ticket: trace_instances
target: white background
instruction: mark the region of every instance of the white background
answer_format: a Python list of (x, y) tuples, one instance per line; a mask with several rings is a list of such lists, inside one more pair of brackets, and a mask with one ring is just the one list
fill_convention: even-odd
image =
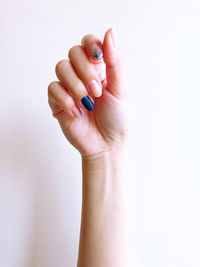
[(130, 225), (135, 225), (141, 257), (145, 267), (200, 267), (200, 261), (200, 140), (200, 93), (200, 2), (192, 0), (188, 1), (168, 0), (109, 1), (103, 0), (99, 2), (78, 0), (69, 1), (27, 0), (0, 1), (0, 88), (1, 92), (0, 111), (0, 267), (57, 267), (76, 266), (78, 246), (81, 205), (81, 156), (65, 139), (56, 120), (52, 117), (47, 102), (47, 85), (55, 79), (54, 69), (57, 62), (66, 57), (70, 47), (80, 43), (82, 36), (88, 33), (96, 33), (102, 38), (107, 29), (114, 26), (118, 33), (121, 50), (126, 63), (130, 82), (131, 122), (130, 159), (130, 185), (127, 193), (130, 197)]

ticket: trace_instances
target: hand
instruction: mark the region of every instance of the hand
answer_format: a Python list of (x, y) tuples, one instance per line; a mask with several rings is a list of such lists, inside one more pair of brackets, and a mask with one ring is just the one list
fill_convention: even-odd
[(83, 157), (93, 156), (99, 153), (105, 152), (115, 148), (121, 146), (126, 138), (127, 128), (127, 123), (125, 99), (125, 86), (122, 61), (117, 41), (116, 33), (113, 29), (109, 29), (105, 34), (103, 44), (95, 35), (89, 34), (82, 38), (81, 45), (77, 45), (71, 48), (68, 54), (69, 60), (63, 60), (57, 63), (56, 68), (56, 73), (59, 80), (51, 83), (48, 88), (48, 99), (53, 115), (58, 121), (64, 134), (71, 144), (78, 149)]

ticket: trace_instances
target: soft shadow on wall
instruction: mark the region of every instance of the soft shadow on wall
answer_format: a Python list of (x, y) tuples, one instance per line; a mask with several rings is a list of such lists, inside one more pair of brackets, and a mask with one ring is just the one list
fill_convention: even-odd
[[(80, 177), (80, 170), (75, 163), (77, 159), (80, 162), (78, 153), (68, 144), (64, 149), (63, 144), (64, 139), (56, 122), (49, 116), (50, 124), (43, 126), (38, 124), (37, 118), (29, 118), (25, 115), (21, 116), (19, 114), (8, 114), (3, 123), (5, 131), (2, 133), (0, 158), (4, 168), (2, 170), (0, 192), (0, 206), (2, 211), (0, 236), (2, 241), (0, 247), (1, 254), (0, 265), (8, 267), (14, 266), (18, 267), (53, 266), (71, 266), (76, 264), (78, 246), (81, 200), (81, 179), (74, 181), (76, 177)], [(40, 115), (40, 121), (48, 121), (45, 113), (42, 119)], [(57, 146), (51, 145), (57, 141)], [(48, 140), (44, 137), (48, 135)], [(49, 145), (49, 140), (53, 141)], [(69, 152), (68, 156), (65, 151)], [(69, 181), (73, 179), (73, 183)]]

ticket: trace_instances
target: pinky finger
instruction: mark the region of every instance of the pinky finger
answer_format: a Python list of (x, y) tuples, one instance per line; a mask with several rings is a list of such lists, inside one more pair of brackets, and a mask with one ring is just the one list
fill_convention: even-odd
[(76, 103), (73, 98), (66, 90), (62, 85), (60, 82), (54, 81), (56, 82), (51, 82), (48, 87), (48, 101), (52, 111), (53, 115), (53, 116), (57, 118), (61, 113), (65, 112), (76, 118), (82, 117), (82, 113), (79, 107)]

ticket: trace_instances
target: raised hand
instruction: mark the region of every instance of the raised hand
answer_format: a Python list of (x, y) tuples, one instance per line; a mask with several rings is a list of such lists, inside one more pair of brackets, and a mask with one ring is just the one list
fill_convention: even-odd
[(69, 60), (65, 59), (57, 63), (56, 68), (56, 73), (59, 80), (51, 83), (48, 88), (48, 99), (53, 115), (58, 121), (64, 134), (71, 144), (78, 149), (83, 157), (92, 156), (119, 146), (124, 141), (127, 131), (127, 123), (125, 97), (125, 87), (123, 71), (123, 66), (117, 41), (116, 33), (113, 29), (109, 29), (105, 34), (103, 43), (98, 39), (96, 35), (88, 34), (82, 38), (81, 45), (77, 45), (71, 48), (68, 54)]

